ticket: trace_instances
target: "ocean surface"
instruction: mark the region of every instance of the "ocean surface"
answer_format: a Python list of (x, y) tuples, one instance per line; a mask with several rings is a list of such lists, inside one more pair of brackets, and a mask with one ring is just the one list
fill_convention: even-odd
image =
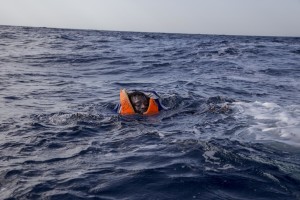
[[(293, 200), (300, 199), (300, 38), (231, 36), (117, 32), (0, 26), (0, 199), (12, 200), (16, 199), (102, 199), (107, 200), (172, 199), (220, 199), (237, 200), (252, 199)], [(142, 90), (155, 90), (161, 97), (161, 101), (168, 109), (155, 116), (147, 117), (140, 116), (122, 117), (113, 110), (119, 99), (119, 92), (122, 88)]]

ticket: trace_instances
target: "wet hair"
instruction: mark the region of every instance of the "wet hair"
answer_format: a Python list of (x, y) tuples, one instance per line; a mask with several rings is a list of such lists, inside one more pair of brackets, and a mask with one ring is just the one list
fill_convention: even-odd
[(134, 92), (128, 94), (128, 95), (130, 99), (135, 96), (142, 96), (147, 98), (147, 100), (149, 100), (149, 96), (148, 98), (144, 93), (138, 91), (134, 91)]

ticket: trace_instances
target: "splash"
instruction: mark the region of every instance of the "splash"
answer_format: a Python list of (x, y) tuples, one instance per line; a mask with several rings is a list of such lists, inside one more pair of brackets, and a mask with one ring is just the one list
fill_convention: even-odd
[(256, 101), (251, 103), (241, 102), (234, 102), (233, 107), (237, 110), (236, 117), (242, 119), (251, 118), (251, 124), (247, 130), (249, 134), (254, 134), (256, 140), (274, 140), (282, 142), (286, 142), (292, 144), (298, 144), (300, 141), (300, 105), (288, 105), (284, 107), (274, 103), (270, 102), (260, 102)]

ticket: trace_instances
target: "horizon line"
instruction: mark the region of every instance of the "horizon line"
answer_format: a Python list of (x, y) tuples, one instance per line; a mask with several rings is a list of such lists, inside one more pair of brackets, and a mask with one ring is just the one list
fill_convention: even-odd
[(114, 32), (141, 33), (160, 34), (170, 34), (189, 35), (204, 35), (219, 36), (223, 36), (242, 37), (269, 37), (288, 38), (300, 38), (300, 36), (290, 36), (272, 35), (256, 35), (230, 34), (224, 34), (204, 33), (194, 33), (174, 32), (163, 32), (155, 31), (151, 32), (145, 31), (140, 31), (120, 30), (105, 30), (101, 29), (83, 28), (72, 28), (60, 27), (42, 26), (22, 25), (16, 25), (0, 24), (0, 26), (18, 27), (31, 28), (36, 28), (55, 29), (70, 30), (74, 30), (93, 31)]

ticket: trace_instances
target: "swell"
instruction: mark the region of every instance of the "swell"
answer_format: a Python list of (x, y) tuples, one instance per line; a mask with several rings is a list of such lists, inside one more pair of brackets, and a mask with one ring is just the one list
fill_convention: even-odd
[[(73, 30), (1, 26), (0, 35), (0, 112), (0, 194), (3, 199), (199, 199), (299, 199), (299, 127), (298, 58), (299, 38), (248, 37), (117, 32)], [(119, 100), (119, 92), (121, 88), (157, 91), (167, 109), (156, 116), (119, 116), (114, 109)]]

